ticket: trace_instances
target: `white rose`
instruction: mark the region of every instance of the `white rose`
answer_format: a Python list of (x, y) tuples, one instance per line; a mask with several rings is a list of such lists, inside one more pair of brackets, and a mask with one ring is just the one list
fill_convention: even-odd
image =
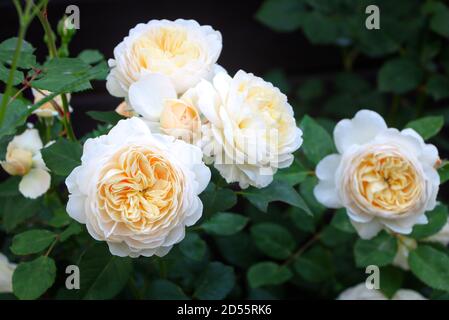
[(126, 97), (130, 86), (146, 74), (160, 74), (168, 77), (173, 84), (177, 93), (183, 93), (189, 88), (197, 84), (201, 79), (210, 77), (222, 49), (222, 38), (220, 32), (216, 31), (209, 26), (202, 26), (193, 20), (178, 19), (174, 21), (164, 20), (152, 20), (145, 24), (139, 24), (130, 30), (129, 34), (114, 50), (114, 59), (109, 60), (111, 71), (107, 78), (107, 89), (113, 95), (119, 97)]
[(434, 167), (439, 160), (438, 151), (433, 145), (424, 143), (423, 139), (413, 129), (406, 129), (399, 131), (393, 128), (388, 128), (382, 117), (374, 111), (362, 110), (357, 113), (353, 119), (346, 119), (339, 122), (334, 129), (334, 140), (339, 153), (330, 155), (321, 160), (315, 169), (319, 182), (314, 190), (314, 194), (318, 201), (329, 208), (338, 208), (345, 207), (352, 223), (362, 238), (369, 239), (373, 237), (383, 228), (401, 234), (409, 234), (415, 224), (427, 224), (425, 212), (433, 209), (436, 205), (436, 200), (440, 181), (438, 173)]
[[(362, 283), (347, 289), (340, 294), (337, 298), (337, 300), (389, 300), (380, 290), (372, 289), (368, 289), (365, 283)], [(390, 300), (428, 300), (417, 292), (412, 290), (406, 289), (399, 289)]]
[(9, 262), (6, 256), (1, 253), (0, 254), (0, 293), (12, 293), (12, 278), (16, 265)]
[[(35, 114), (39, 117), (46, 118), (57, 116), (59, 114), (58, 109), (63, 111), (63, 107), (62, 98), (60, 94), (52, 100), (43, 104), (43, 105), (33, 112)], [(46, 90), (41, 90), (39, 91), (33, 88), (32, 87), (32, 91), (34, 98), (34, 102), (35, 104), (42, 100), (52, 93)], [(70, 94), (67, 94), (68, 101), (70, 101)], [(72, 112), (72, 109), (69, 105), (69, 111)], [(55, 107), (56, 104), (56, 109)]]
[(126, 120), (122, 120), (106, 135), (86, 141), (81, 159), (82, 164), (73, 170), (65, 182), (70, 193), (67, 210), (70, 216), (81, 223), (86, 224), (88, 231), (95, 240), (106, 241), (112, 254), (120, 256), (163, 256), (177, 243), (184, 239), (185, 227), (193, 225), (201, 217), (203, 206), (198, 196), (206, 187), (210, 179), (210, 171), (202, 161), (202, 154), (199, 148), (169, 136), (152, 133), (146, 124), (140, 118), (134, 117)]
[(227, 73), (218, 73), (214, 78), (212, 83), (203, 80), (195, 87), (186, 92), (205, 118), (205, 124), (202, 129), (202, 146), (205, 156), (213, 159), (215, 166), (228, 183), (239, 182), (240, 188), (246, 188), (251, 185), (260, 188), (264, 187), (272, 182), (274, 173), (280, 168), (284, 168), (290, 166), (294, 158), (292, 154), (302, 145), (302, 131), (297, 127), (292, 107), (287, 101), (287, 97), (271, 84), (258, 77), (240, 70), (232, 79)]
[(22, 176), (21, 182), (19, 184), (19, 191), (26, 197), (34, 199), (44, 194), (49, 189), (50, 185), (51, 177), (45, 164), (42, 158), (40, 150), (44, 148), (37, 129), (27, 129), (21, 134), (14, 137), (7, 147), (6, 158), (4, 161), (0, 161), (0, 163), (4, 170), (11, 175), (18, 176)]

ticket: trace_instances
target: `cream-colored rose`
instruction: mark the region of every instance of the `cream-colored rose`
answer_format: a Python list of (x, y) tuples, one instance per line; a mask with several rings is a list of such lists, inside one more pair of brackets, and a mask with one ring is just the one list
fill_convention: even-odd
[(19, 184), (19, 191), (26, 197), (34, 199), (44, 194), (49, 189), (51, 177), (45, 164), (42, 158), (40, 150), (44, 148), (38, 132), (36, 129), (27, 129), (22, 134), (15, 136), (11, 142), (7, 145), (6, 159), (0, 162), (1, 165), (5, 171), (12, 175), (22, 176), (21, 182)]
[(233, 78), (225, 73), (218, 73), (214, 78), (212, 83), (204, 80), (195, 87), (185, 93), (200, 111), (205, 123), (202, 127), (201, 145), (205, 156), (211, 158), (215, 166), (228, 183), (238, 182), (241, 188), (246, 188), (251, 185), (260, 188), (264, 187), (270, 184), (277, 169), (290, 166), (293, 160), (292, 153), (298, 149), (302, 143), (302, 131), (297, 127), (292, 108), (287, 101), (287, 97), (271, 84), (258, 77), (240, 70)]
[(119, 104), (115, 110), (115, 112), (124, 117), (129, 118), (134, 117), (132, 116), (137, 116), (137, 114), (129, 105), (126, 101), (123, 101), (123, 102)]
[(145, 24), (139, 24), (130, 30), (129, 34), (114, 50), (114, 59), (108, 60), (111, 71), (107, 79), (107, 89), (113, 95), (119, 97), (126, 97), (130, 86), (144, 75), (149, 74), (159, 74), (168, 77), (179, 94), (183, 93), (189, 88), (197, 84), (201, 79), (210, 77), (222, 48), (222, 38), (220, 32), (216, 31), (209, 26), (202, 26), (193, 20), (178, 19), (174, 21), (164, 20), (152, 20)]
[[(52, 100), (43, 104), (43, 105), (33, 112), (35, 114), (39, 117), (46, 118), (57, 116), (59, 113), (57, 109), (63, 110), (62, 96), (58, 95)], [(33, 88), (32, 87), (32, 91), (34, 98), (34, 102), (35, 104), (45, 98), (52, 93), (46, 90), (41, 90), (39, 91)], [(70, 101), (70, 94), (66, 94), (68, 101)], [(69, 108), (71, 112), (71, 108), (69, 107)]]
[(170, 100), (167, 100), (161, 114), (160, 123), (160, 127), (162, 132), (183, 140), (189, 143), (193, 143), (199, 137), (201, 124), (200, 116), (196, 107), (181, 99), (174, 99)]
[(202, 154), (199, 148), (169, 136), (152, 133), (143, 120), (135, 117), (126, 120), (122, 120), (106, 135), (87, 140), (83, 148), (82, 164), (73, 170), (66, 180), (66, 184), (70, 193), (67, 208), (68, 214), (80, 223), (86, 224), (88, 231), (95, 240), (106, 241), (112, 254), (120, 256), (163, 256), (177, 243), (184, 239), (185, 227), (193, 225), (201, 216), (203, 207), (198, 195), (205, 189), (210, 179), (210, 171), (202, 161)]
[(9, 262), (6, 256), (1, 253), (0, 254), (0, 293), (11, 293), (13, 292), (12, 287), (12, 278), (16, 265)]
[[(368, 289), (365, 283), (361, 283), (353, 287), (347, 289), (340, 294), (337, 298), (337, 300), (389, 300), (380, 290), (372, 289)], [(428, 300), (419, 293), (415, 291), (407, 289), (399, 289), (390, 300)]]
[(334, 132), (334, 139), (339, 153), (330, 155), (321, 160), (316, 169), (316, 175), (320, 181), (314, 190), (314, 194), (318, 201), (329, 208), (338, 208), (345, 207), (352, 223), (362, 238), (368, 239), (373, 237), (383, 228), (401, 234), (409, 234), (415, 224), (427, 224), (427, 219), (424, 212), (434, 209), (439, 188), (439, 176), (434, 166), (439, 160), (438, 151), (433, 145), (425, 144), (422, 138), (413, 129), (406, 129), (399, 131), (393, 128), (388, 128), (382, 117), (373, 111), (363, 110), (357, 113), (353, 119), (346, 119), (339, 122), (336, 126)]

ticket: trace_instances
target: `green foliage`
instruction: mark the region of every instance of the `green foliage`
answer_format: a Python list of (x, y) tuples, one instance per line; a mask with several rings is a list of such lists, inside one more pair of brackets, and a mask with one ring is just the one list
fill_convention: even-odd
[(417, 119), (410, 122), (405, 126), (408, 128), (412, 128), (421, 135), (424, 139), (428, 139), (436, 135), (442, 128), (444, 124), (444, 118), (441, 116), (428, 116), (423, 118)]
[(189, 300), (189, 299), (179, 286), (172, 282), (164, 279), (158, 279), (151, 282), (145, 294), (145, 299), (160, 300)]
[(19, 234), (14, 237), (12, 243), (11, 250), (14, 254), (19, 255), (25, 255), (29, 254), (38, 253), (46, 249), (55, 240), (56, 236), (53, 232), (46, 230), (31, 230)]
[(423, 72), (413, 60), (405, 58), (400, 58), (389, 61), (383, 65), (379, 72), (378, 80), (379, 90), (386, 92), (390, 92), (398, 94), (403, 94), (418, 87), (422, 80), (423, 76)]
[(207, 246), (205, 242), (200, 238), (198, 234), (194, 233), (187, 233), (185, 238), (181, 243), (179, 247), (181, 251), (185, 256), (189, 258), (197, 261), (201, 261), (203, 258), (205, 254)]
[(81, 163), (82, 148), (79, 143), (70, 141), (65, 139), (59, 139), (54, 143), (47, 147), (42, 150), (42, 156), (48, 168), (55, 174), (59, 175), (66, 176), (77, 166)]
[(251, 235), (257, 248), (266, 255), (275, 259), (285, 259), (289, 257), (292, 253), (295, 247), (295, 242), (289, 231), (282, 226), (270, 223), (264, 223), (262, 224), (257, 224), (251, 228)]
[(415, 225), (412, 232), (410, 236), (416, 239), (423, 239), (431, 236), (435, 234), (443, 228), (446, 223), (448, 219), (448, 210), (446, 206), (442, 205), (438, 205), (435, 209), (425, 213), (428, 219), (428, 223), (423, 225)]
[(202, 224), (201, 227), (203, 229), (208, 233), (218, 235), (228, 236), (236, 233), (242, 230), (248, 222), (248, 218), (245, 217), (238, 214), (222, 212), (218, 212), (209, 219)]
[(271, 262), (261, 262), (254, 265), (248, 270), (248, 274), (247, 276), (249, 284), (252, 288), (256, 288), (269, 285), (279, 285), (289, 280), (292, 276), (291, 271), (285, 266), (281, 266), (275, 263)]
[(28, 300), (36, 299), (46, 292), (54, 283), (56, 274), (56, 268), (54, 260), (45, 256), (40, 256), (34, 260), (27, 262), (20, 263), (17, 267), (13, 275), (13, 289), (14, 293), (19, 299)]
[(447, 291), (449, 291), (449, 270), (447, 267), (449, 264), (449, 255), (429, 246), (423, 245), (410, 253), (409, 260), (410, 269), (419, 279), (432, 288)]
[(397, 242), (395, 238), (385, 232), (381, 232), (375, 237), (373, 239), (367, 240), (358, 239), (354, 247), (354, 253), (357, 267), (365, 267), (370, 265), (385, 266), (391, 263), (396, 255), (397, 247)]
[(335, 148), (331, 137), (327, 131), (322, 127), (314, 120), (308, 116), (305, 116), (301, 122), (300, 126), (303, 131), (304, 139), (302, 147), (304, 153), (311, 162), (316, 165), (319, 161), (327, 155), (335, 152)]
[(217, 300), (225, 298), (233, 288), (235, 284), (235, 277), (234, 270), (230, 267), (223, 264), (219, 262), (211, 262), (207, 267), (202, 275), (199, 280), (194, 293), (194, 297), (203, 300)]
[(333, 273), (333, 264), (331, 254), (329, 251), (320, 246), (315, 246), (303, 254), (296, 259), (294, 266), (296, 271), (301, 277), (307, 281), (312, 282), (322, 282), (332, 277)]

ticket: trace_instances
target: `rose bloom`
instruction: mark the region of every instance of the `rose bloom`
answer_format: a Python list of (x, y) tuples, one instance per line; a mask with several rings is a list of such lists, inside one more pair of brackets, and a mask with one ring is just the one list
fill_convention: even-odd
[(111, 71), (107, 78), (107, 89), (113, 95), (119, 97), (126, 97), (131, 84), (139, 80), (144, 74), (160, 74), (168, 77), (173, 84), (177, 93), (181, 94), (191, 87), (197, 84), (201, 79), (210, 77), (222, 48), (222, 38), (220, 32), (216, 31), (209, 26), (202, 26), (193, 20), (178, 19), (174, 21), (164, 20), (152, 20), (145, 24), (139, 24), (130, 30), (129, 34), (114, 50), (114, 59), (108, 60)]
[(86, 224), (88, 231), (95, 240), (106, 241), (112, 254), (120, 256), (163, 256), (177, 243), (184, 238), (186, 226), (191, 226), (201, 217), (203, 206), (198, 196), (206, 187), (210, 179), (210, 171), (202, 161), (202, 154), (199, 148), (169, 136), (152, 133), (144, 121), (136, 117), (120, 121), (108, 134), (86, 141), (81, 159), (82, 164), (73, 170), (65, 182), (70, 193), (67, 208), (68, 214), (80, 223)]
[(434, 145), (424, 143), (423, 138), (412, 129), (399, 130), (388, 127), (382, 117), (374, 111), (362, 110), (357, 113), (353, 119), (346, 119), (339, 122), (334, 129), (334, 140), (339, 153), (330, 155), (321, 160), (315, 169), (319, 182), (313, 192), (318, 201), (330, 208), (345, 207), (351, 221), (361, 237), (367, 239), (372, 238), (383, 228), (399, 234), (409, 234), (415, 224), (424, 224), (428, 223), (425, 212), (435, 207), (440, 180), (435, 166), (440, 162), (438, 152)]
[(272, 182), (274, 173), (280, 168), (284, 168), (290, 166), (294, 158), (292, 153), (298, 149), (302, 143), (302, 131), (297, 127), (292, 107), (287, 101), (287, 97), (271, 84), (258, 77), (240, 70), (233, 78), (225, 73), (218, 73), (214, 78), (212, 83), (204, 80), (186, 93), (195, 96), (194, 103), (201, 113), (205, 123), (202, 127), (202, 146), (205, 156), (211, 158), (215, 166), (228, 183), (238, 182), (241, 188), (246, 188), (251, 185), (259, 188), (263, 188)]
[[(361, 283), (353, 287), (347, 289), (340, 294), (337, 298), (337, 300), (389, 300), (380, 290), (372, 289), (368, 289), (365, 283)], [(417, 292), (412, 290), (406, 289), (399, 289), (390, 300), (428, 300)]]
[(0, 293), (11, 293), (13, 292), (12, 287), (12, 278), (16, 265), (9, 262), (6, 256), (1, 253), (0, 254)]
[[(46, 118), (57, 116), (59, 114), (57, 110), (54, 105), (55, 104), (60, 108), (58, 109), (63, 110), (63, 106), (62, 99), (61, 95), (57, 95), (54, 99), (43, 104), (43, 105), (33, 112), (35, 114), (39, 117)], [(45, 98), (52, 93), (46, 90), (41, 90), (39, 91), (33, 88), (32, 87), (32, 91), (34, 98), (34, 102), (35, 104)], [(68, 101), (70, 101), (70, 94), (67, 94)]]
[(25, 197), (34, 199), (44, 194), (49, 189), (50, 185), (51, 177), (45, 164), (42, 158), (40, 150), (44, 147), (39, 135), (38, 130), (34, 129), (27, 129), (21, 134), (14, 137), (7, 147), (6, 158), (4, 161), (0, 161), (0, 164), (7, 173), (14, 176), (23, 176), (19, 184), (19, 190)]

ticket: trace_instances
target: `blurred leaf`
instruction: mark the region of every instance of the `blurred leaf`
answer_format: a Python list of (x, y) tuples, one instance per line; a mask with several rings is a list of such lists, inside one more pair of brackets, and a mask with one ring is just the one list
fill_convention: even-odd
[(233, 268), (225, 265), (219, 262), (211, 262), (204, 271), (201, 276), (199, 280), (194, 293), (194, 297), (203, 300), (217, 300), (224, 299), (229, 293), (233, 288), (235, 284), (235, 276)]
[[(17, 63), (17, 67), (20, 68), (28, 69), (36, 65), (36, 58), (33, 53), (34, 49), (31, 44), (23, 40), (21, 51)], [(17, 39), (15, 36), (14, 38), (10, 38), (0, 43), (0, 62), (7, 63), (5, 64), (11, 65), (15, 50), (16, 49)]]
[(40, 208), (39, 205), (39, 200), (34, 200), (26, 198), (22, 196), (16, 196), (12, 197), (7, 197), (4, 208), (3, 225), (6, 231), (10, 232), (23, 222), (36, 214)]
[(296, 158), (290, 167), (278, 170), (274, 177), (274, 179), (288, 183), (289, 185), (293, 187), (300, 183), (304, 181), (306, 177), (310, 174), (310, 171), (305, 168)]
[(104, 55), (100, 52), (98, 50), (94, 50), (86, 49), (87, 50), (83, 50), (78, 56), (78, 58), (88, 64), (95, 64), (103, 60), (104, 59)]
[(20, 184), (21, 177), (16, 176), (12, 176), (1, 182), (0, 183), (0, 197), (6, 197), (15, 196), (20, 194), (18, 188), (19, 182)]
[(302, 25), (304, 33), (309, 40), (313, 44), (329, 44), (336, 43), (339, 36), (338, 30), (335, 26), (335, 21), (331, 17), (327, 16), (315, 11), (305, 14), (302, 18)]
[(441, 5), (437, 11), (433, 13), (430, 23), (430, 29), (436, 33), (446, 38), (449, 38), (449, 23), (448, 25), (449, 17), (449, 8), (441, 3), (438, 3)]
[[(0, 127), (0, 137), (6, 136), (8, 135), (12, 135), (16, 133), (16, 128), (19, 126), (24, 124), (29, 113), (28, 107), (21, 100), (15, 99), (9, 103), (6, 112), (5, 117), (1, 126)], [(4, 95), (0, 94), (0, 102), (3, 96)]]
[(331, 224), (332, 226), (341, 231), (348, 233), (356, 233), (355, 229), (351, 223), (349, 218), (346, 212), (346, 209), (340, 209), (335, 212), (335, 213), (332, 219)]
[(390, 264), (393, 260), (396, 254), (397, 248), (397, 242), (395, 238), (383, 231), (372, 239), (366, 240), (358, 239), (354, 247), (354, 251), (356, 262), (357, 267), (365, 267), (371, 265), (384, 266)]
[(440, 184), (442, 184), (448, 181), (449, 179), (449, 161), (443, 161), (443, 162), (439, 168), (438, 167), (438, 172), (440, 176)]
[(201, 193), (200, 197), (203, 203), (204, 211), (203, 213), (206, 217), (212, 214), (212, 213), (225, 211), (235, 206), (237, 202), (237, 197), (233, 191), (229, 189), (225, 188), (221, 188), (210, 182), (206, 189)]
[(60, 234), (60, 240), (61, 242), (65, 242), (67, 240), (71, 237), (75, 235), (80, 234), (83, 230), (80, 224), (74, 221), (72, 221), (68, 227)]
[(18, 265), (13, 275), (13, 289), (14, 293), (19, 299), (26, 300), (31, 300), (39, 298), (43, 294), (53, 285), (56, 275), (56, 269), (55, 262), (51, 258), (44, 256), (40, 256), (34, 260), (27, 262), (23, 262)]
[(428, 223), (423, 225), (416, 224), (413, 228), (412, 232), (409, 236), (418, 239), (423, 239), (431, 236), (435, 234), (443, 228), (447, 221), (448, 217), (448, 208), (443, 205), (439, 205), (431, 211), (425, 212), (428, 219)]
[(202, 240), (198, 234), (189, 232), (187, 233), (185, 238), (179, 245), (180, 250), (185, 256), (189, 258), (197, 261), (201, 261), (205, 255), (207, 246), (205, 242)]
[(125, 286), (132, 272), (132, 262), (130, 258), (123, 258), (111, 254), (104, 243), (96, 243), (84, 253), (79, 264), (81, 277), (80, 278), (80, 288), (79, 293), (83, 299), (96, 300), (110, 299), (115, 297)]
[(405, 127), (414, 129), (416, 132), (422, 136), (424, 140), (426, 140), (438, 134), (444, 125), (444, 116), (428, 116), (418, 119), (414, 120), (408, 123)]
[(268, 204), (275, 201), (279, 201), (287, 203), (291, 205), (299, 208), (303, 210), (308, 214), (312, 214), (310, 210), (304, 201), (294, 188), (287, 183), (282, 181), (273, 181), (267, 188), (259, 189), (252, 187), (240, 192), (240, 193), (252, 203), (258, 209), (263, 212), (267, 212)]
[(307, 281), (314, 283), (324, 281), (332, 277), (333, 273), (333, 267), (332, 262), (331, 255), (329, 251), (320, 246), (314, 246), (309, 250), (304, 253), (295, 260), (294, 266), (297, 273), (303, 278)]
[(378, 85), (380, 91), (396, 93), (397, 94), (403, 94), (418, 87), (423, 78), (423, 71), (413, 60), (406, 58), (398, 58), (387, 61), (381, 68), (378, 75)]
[(44, 250), (49, 247), (56, 238), (56, 234), (50, 231), (46, 230), (31, 230), (19, 234), (14, 237), (12, 243), (11, 250), (14, 254), (19, 255), (24, 255), (38, 253)]
[(400, 269), (396, 267), (392, 266), (388, 266), (380, 268), (380, 289), (385, 296), (390, 300), (400, 288), (401, 290), (404, 279), (404, 272)]
[(281, 266), (275, 263), (271, 262), (261, 262), (252, 266), (248, 271), (247, 277), (250, 287), (255, 288), (270, 285), (279, 285), (289, 280), (292, 276), (291, 271), (285, 266)]
[(179, 286), (174, 283), (165, 279), (158, 279), (151, 282), (145, 294), (145, 299), (160, 300), (189, 300), (189, 299)]
[(288, 209), (288, 213), (294, 224), (298, 229), (307, 232), (314, 232), (315, 228), (314, 217), (295, 207), (291, 207)]
[(68, 176), (75, 167), (81, 164), (82, 147), (79, 143), (60, 138), (56, 142), (45, 148), (41, 149), (42, 156), (47, 167), (55, 174), (64, 176)]
[(244, 232), (241, 232), (231, 236), (219, 237), (215, 237), (216, 242), (219, 250), (225, 261), (233, 265), (246, 269), (258, 259), (260, 255), (251, 238), (250, 235)]
[(118, 112), (112, 111), (89, 111), (85, 113), (93, 119), (99, 121), (109, 124), (113, 125), (117, 124), (119, 120), (126, 119), (117, 113)]
[(265, 0), (257, 12), (255, 18), (275, 31), (293, 31), (299, 28), (301, 24), (301, 20), (303, 16), (304, 4), (302, 0)]
[(328, 132), (322, 127), (313, 119), (307, 115), (301, 120), (300, 126), (303, 131), (303, 137), (304, 141), (302, 147), (303, 152), (312, 163), (316, 165), (319, 161), (325, 157), (325, 156), (335, 152), (334, 144), (332, 139)]
[(307, 80), (303, 83), (300, 86), (297, 92), (298, 97), (303, 100), (306, 101), (310, 101), (320, 97), (323, 93), (324, 89), (324, 85), (322, 81), (318, 79), (310, 79), (312, 80)]
[(449, 291), (449, 257), (444, 253), (430, 246), (423, 245), (410, 252), (408, 260), (412, 273), (427, 285), (432, 288), (447, 291)]
[(329, 225), (325, 227), (321, 233), (320, 239), (322, 243), (331, 248), (335, 248), (344, 244), (348, 243), (353, 240), (357, 236), (353, 233), (349, 233), (345, 231), (341, 231), (341, 230), (332, 225)]
[(218, 212), (209, 219), (202, 224), (201, 227), (203, 229), (208, 233), (218, 235), (228, 236), (236, 233), (243, 229), (246, 225), (249, 219), (246, 217), (239, 214), (230, 213), (224, 212)]
[[(9, 77), (10, 69), (6, 67), (2, 64), (0, 62), (0, 81), (2, 81), (5, 83), (7, 83)], [(14, 86), (19, 84), (22, 83), (23, 79), (24, 79), (23, 72), (16, 70), (13, 77), (13, 81), (12, 83)]]
[(289, 257), (292, 253), (295, 247), (295, 240), (287, 229), (279, 225), (271, 223), (262, 223), (256, 225), (251, 228), (250, 232), (256, 246), (260, 251), (269, 256), (275, 259), (285, 259)]
[(436, 100), (444, 99), (445, 98), (449, 97), (449, 77), (437, 74), (431, 76), (427, 84), (427, 92)]

